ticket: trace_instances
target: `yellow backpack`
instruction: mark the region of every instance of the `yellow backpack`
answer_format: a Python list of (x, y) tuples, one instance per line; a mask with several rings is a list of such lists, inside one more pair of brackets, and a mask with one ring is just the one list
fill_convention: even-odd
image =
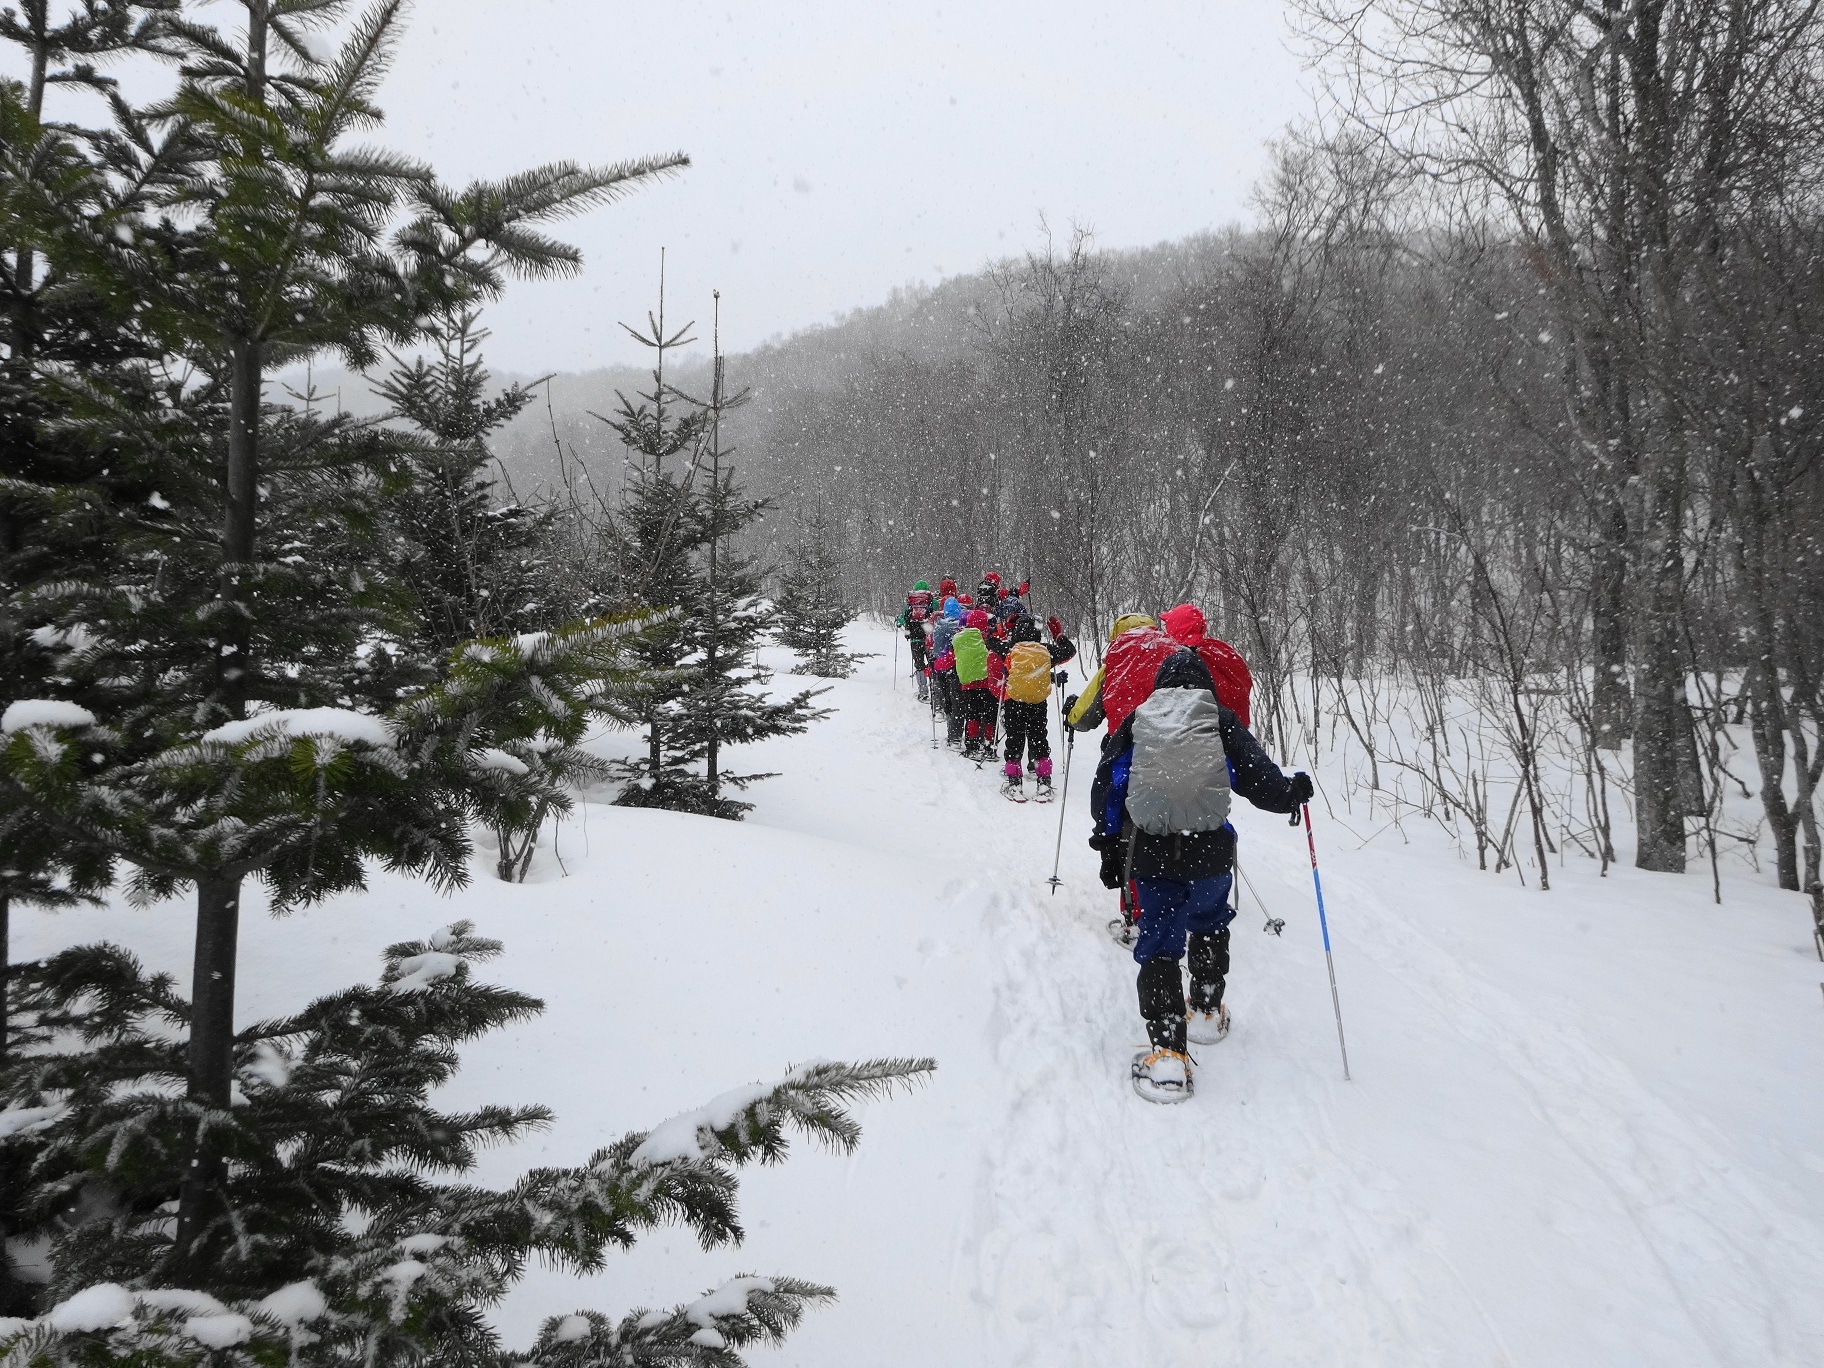
[(1034, 642), (1022, 642), (1013, 646), (1007, 655), (1007, 697), (1012, 700), (1027, 703), (1043, 703), (1048, 699), (1051, 687), (1052, 658), (1044, 645)]

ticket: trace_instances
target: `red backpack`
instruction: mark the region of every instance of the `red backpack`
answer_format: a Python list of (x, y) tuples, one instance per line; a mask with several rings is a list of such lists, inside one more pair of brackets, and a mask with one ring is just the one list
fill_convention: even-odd
[(1137, 627), (1121, 634), (1111, 643), (1105, 656), (1100, 701), (1106, 717), (1108, 731), (1112, 733), (1151, 693), (1160, 668), (1173, 653), (1182, 647), (1157, 627)]

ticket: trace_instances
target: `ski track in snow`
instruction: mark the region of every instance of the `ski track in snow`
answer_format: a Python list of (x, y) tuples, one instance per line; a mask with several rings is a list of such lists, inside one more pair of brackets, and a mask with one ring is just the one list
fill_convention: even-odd
[[(864, 1109), (862, 1148), (850, 1159), (800, 1149), (784, 1167), (743, 1171), (747, 1247), (701, 1252), (683, 1232), (657, 1232), (594, 1279), (536, 1269), (495, 1314), (511, 1344), (526, 1344), (545, 1315), (672, 1304), (747, 1270), (829, 1280), (843, 1293), (758, 1365), (1163, 1368), (1482, 1368), (1755, 1368), (1819, 1363), (1824, 1337), (1824, 1109), (1816, 979), (1800, 900), (1737, 879), (1726, 909), (1706, 908), (1707, 880), (1568, 871), (1549, 896), (1467, 868), (1431, 833), (1355, 849), (1344, 822), (1315, 814), (1355, 1081), (1343, 1082), (1302, 833), (1243, 805), (1236, 819), (1248, 878), (1287, 926), (1275, 939), (1245, 886), (1234, 927), (1228, 1040), (1198, 1048), (1197, 1096), (1175, 1108), (1141, 1102), (1125, 1075), (1143, 1041), (1131, 959), (1103, 930), (1115, 909), (1083, 841), (1098, 736), (1080, 739), (1070, 775), (1060, 891), (1047, 888), (1060, 808), (1002, 800), (996, 771), (931, 747), (927, 713), (890, 680), (888, 635), (864, 625), (855, 636), (878, 655), (825, 699), (836, 712), (806, 735), (753, 747), (742, 767), (774, 771), (745, 825), (584, 804), (522, 889), (486, 877), (451, 899), (385, 875), (368, 896), (243, 925), (244, 1022), (376, 973), (380, 946), (465, 916), (508, 948), (484, 976), (546, 997), (548, 1014), (475, 1044), (444, 1104), (547, 1102), (560, 1113), (552, 1131), (483, 1157), (475, 1178), (501, 1184), (536, 1163), (578, 1163), (598, 1146), (805, 1057), (933, 1052), (941, 1068), (927, 1089)], [(189, 920), (115, 907), (16, 917), (21, 955), (109, 935), (185, 981)]]
[[(980, 1314), (983, 1364), (1804, 1364), (1824, 1341), (1824, 1230), (1768, 1192), (1706, 1120), (1682, 1113), (1569, 1021), (1533, 1009), (1439, 946), (1401, 906), (1331, 861), (1326, 874), (1356, 1081), (1342, 1082), (1301, 834), (1245, 806), (1239, 819), (1249, 876), (1288, 923), (1283, 939), (1264, 936), (1250, 895), (1234, 925), (1230, 1000), (1237, 1026), (1221, 1045), (1198, 1047), (1198, 1095), (1182, 1107), (1157, 1108), (1135, 1098), (1123, 1080), (1128, 1058), (1145, 1043), (1135, 1006), (1132, 961), (1101, 929), (1114, 909), (1080, 850), (1096, 737), (1081, 743), (1067, 808), (1065, 890), (1045, 888), (1057, 809), (1009, 804), (995, 792), (995, 771), (930, 748), (924, 712), (902, 691), (885, 720), (839, 717), (845, 748), (876, 757), (924, 800), (930, 831), (908, 831), (902, 812), (877, 822), (844, 796), (842, 826), (891, 833), (893, 849), (995, 830), (978, 864), (998, 875), (945, 888), (959, 915), (978, 917), (993, 973), (989, 1060), (1006, 1100), (985, 1126), (958, 1279)], [(1389, 1109), (1376, 1093), (1390, 1062), (1405, 1074), (1434, 1041), (1445, 1041), (1469, 1093), (1454, 1107)]]

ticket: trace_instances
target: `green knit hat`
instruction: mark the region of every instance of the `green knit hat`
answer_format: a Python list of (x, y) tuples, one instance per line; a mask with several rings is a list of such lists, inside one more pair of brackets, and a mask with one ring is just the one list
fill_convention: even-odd
[(921, 579), (916, 582), (914, 587), (915, 591), (928, 591), (929, 587), (927, 582)]

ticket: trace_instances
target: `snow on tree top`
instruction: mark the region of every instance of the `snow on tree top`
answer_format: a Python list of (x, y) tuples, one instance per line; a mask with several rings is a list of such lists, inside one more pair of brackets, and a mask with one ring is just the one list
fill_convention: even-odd
[(500, 748), (492, 747), (472, 753), (471, 758), (476, 767), (522, 776), (529, 774), (529, 767), (519, 758)]
[(69, 1110), (67, 1103), (56, 1103), (51, 1105), (32, 1107), (10, 1107), (0, 1111), (0, 1140), (42, 1129), (52, 1125)]
[(330, 706), (304, 709), (277, 709), (221, 725), (204, 734), (203, 740), (238, 744), (263, 731), (277, 730), (294, 737), (327, 736), (347, 742), (360, 742), (377, 748), (392, 747), (394, 740), (385, 720), (376, 716)]
[(8, 705), (0, 718), (0, 734), (12, 734), (35, 726), (66, 727), (93, 726), (97, 719), (86, 709), (69, 701), (46, 699), (20, 699)]
[(767, 1278), (749, 1276), (735, 1278), (723, 1284), (683, 1309), (684, 1319), (702, 1328), (692, 1337), (692, 1342), (718, 1348), (724, 1347), (724, 1338), (716, 1328), (718, 1321), (746, 1313), (749, 1295), (755, 1292), (770, 1293), (775, 1291), (775, 1283)]
[(698, 1138), (700, 1130), (720, 1130), (732, 1124), (745, 1110), (775, 1091), (777, 1084), (751, 1084), (722, 1093), (704, 1105), (676, 1116), (656, 1126), (630, 1156), (630, 1163), (653, 1165), (682, 1160), (704, 1158), (705, 1151)]
[(398, 965), (400, 977), (386, 986), (394, 994), (404, 994), (423, 991), (439, 980), (454, 975), (464, 962), (460, 955), (437, 951), (432, 951), (402, 959)]
[(327, 1299), (312, 1281), (307, 1280), (286, 1285), (269, 1294), (257, 1304), (257, 1310), (286, 1325), (294, 1325), (319, 1318), (328, 1312)]
[(135, 1308), (135, 1295), (117, 1284), (103, 1283), (83, 1289), (52, 1308), (43, 1318), (43, 1323), (61, 1333), (76, 1333), (97, 1331), (111, 1328), (129, 1319)]
[(556, 1343), (574, 1342), (588, 1338), (592, 1331), (591, 1322), (583, 1315), (572, 1314), (564, 1317), (556, 1327), (552, 1334), (552, 1340)]

